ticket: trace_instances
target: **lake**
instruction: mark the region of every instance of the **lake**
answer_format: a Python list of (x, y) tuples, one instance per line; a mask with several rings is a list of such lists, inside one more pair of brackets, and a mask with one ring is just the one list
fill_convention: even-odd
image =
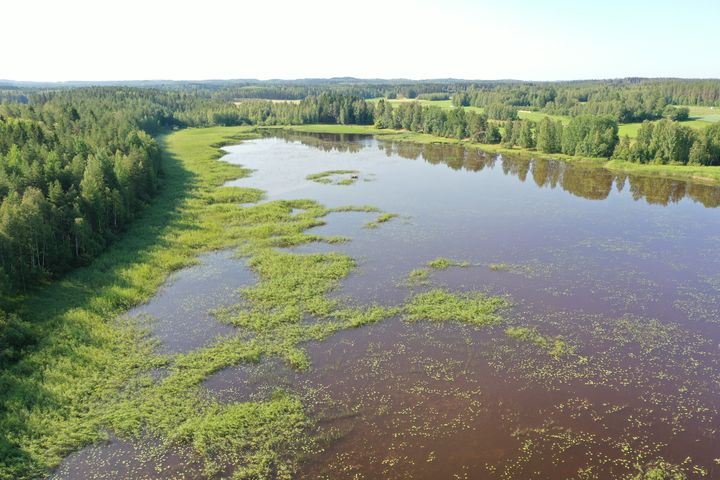
[[(451, 322), (407, 322), (394, 317), (373, 325), (341, 331), (324, 340), (305, 344), (312, 366), (302, 373), (271, 357), (255, 365), (234, 366), (211, 375), (204, 383), (207, 393), (226, 403), (264, 398), (280, 387), (304, 398), (325, 444), (304, 458), (298, 479), (414, 478), (555, 479), (623, 478), (640, 465), (662, 460), (686, 466), (692, 478), (720, 478), (720, 211), (720, 187), (653, 176), (619, 174), (588, 164), (497, 155), (455, 145), (392, 143), (365, 136), (268, 132), (261, 138), (227, 148), (222, 160), (251, 168), (252, 175), (227, 184), (265, 190), (265, 201), (312, 199), (330, 208), (367, 204), (398, 216), (373, 225), (377, 212), (331, 212), (312, 234), (350, 237), (348, 243), (310, 243), (286, 249), (295, 253), (336, 251), (353, 257), (359, 265), (331, 295), (351, 304), (400, 305), (414, 293), (440, 287), (455, 292), (477, 291), (509, 299), (500, 325), (480, 328)], [(209, 310), (237, 302), (235, 290), (256, 280), (244, 262), (225, 251), (204, 255), (197, 266), (175, 273), (154, 300), (130, 313), (150, 316), (163, 352), (188, 352), (233, 331), (208, 315)], [(141, 453), (153, 447), (115, 439), (108, 445), (90, 447), (68, 458), (55, 478), (204, 478), (195, 458), (182, 448), (165, 452), (161, 459)], [(441, 256), (463, 265), (427, 270), (426, 263)], [(415, 269), (426, 269), (426, 276), (413, 283), (407, 276)], [(329, 171), (343, 171), (311, 180), (307, 176)]]

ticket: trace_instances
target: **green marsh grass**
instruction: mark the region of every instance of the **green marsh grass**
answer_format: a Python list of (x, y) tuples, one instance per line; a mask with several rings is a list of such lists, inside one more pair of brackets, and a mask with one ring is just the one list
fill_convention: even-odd
[(490, 263), (489, 265), (488, 263), (488, 268), (494, 271), (508, 271), (510, 270), (510, 266), (504, 263)]
[(420, 268), (410, 271), (405, 281), (405, 285), (409, 287), (420, 286), (425, 285), (429, 285), (429, 279), (430, 271), (425, 268)]
[(539, 347), (549, 355), (557, 360), (574, 353), (574, 347), (568, 344), (565, 340), (560, 337), (552, 337), (541, 335), (535, 328), (520, 326), (511, 327), (506, 328), (505, 333), (510, 337), (520, 341), (529, 342)]
[[(328, 170), (312, 174), (306, 176), (306, 179), (318, 183), (340, 185), (351, 185), (357, 181), (357, 176), (359, 172), (355, 170)], [(350, 175), (350, 177), (346, 176)]]
[(405, 280), (404, 285), (409, 288), (430, 285), (430, 275), (433, 270), (446, 270), (451, 267), (465, 267), (469, 266), (469, 262), (460, 262), (442, 257), (438, 257), (426, 263), (425, 267), (411, 270)]
[(462, 262), (449, 259), (443, 257), (439, 257), (434, 259), (427, 262), (427, 267), (437, 270), (445, 270), (451, 267), (465, 267), (469, 266), (469, 262)]
[(501, 321), (500, 311), (510, 306), (509, 300), (499, 297), (490, 297), (478, 292), (455, 294), (442, 289), (434, 289), (427, 292), (417, 294), (410, 298), (404, 309), (403, 318), (408, 321), (430, 320), (435, 321), (454, 321), (479, 326), (493, 325)]
[(382, 213), (374, 220), (366, 223), (365, 226), (367, 228), (377, 228), (380, 224), (385, 223), (389, 221), (394, 218), (398, 217), (400, 215), (393, 213)]
[(248, 128), (191, 130), (159, 137), (164, 152), (162, 190), (121, 239), (89, 266), (76, 270), (59, 281), (29, 293), (20, 306), (21, 313), (43, 333), (39, 343), (14, 367), (2, 373), (2, 408), (0, 412), (0, 479), (41, 477), (68, 453), (85, 444), (105, 439), (104, 420), (117, 404), (120, 391), (147, 382), (147, 372), (166, 363), (167, 359), (153, 355), (153, 344), (137, 324), (116, 318), (119, 314), (151, 297), (169, 273), (194, 263), (198, 252), (228, 246), (232, 241), (222, 236), (223, 228), (217, 215), (205, 213), (221, 207), (223, 201), (253, 200), (259, 198), (258, 191), (252, 189), (232, 194), (228, 189), (218, 194), (215, 190), (225, 182), (246, 175), (246, 170), (216, 160), (222, 153), (211, 145), (223, 143), (227, 135), (248, 136)]

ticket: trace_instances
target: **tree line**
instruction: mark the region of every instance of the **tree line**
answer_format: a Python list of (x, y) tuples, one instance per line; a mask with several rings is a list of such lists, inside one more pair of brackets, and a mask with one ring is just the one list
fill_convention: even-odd
[(577, 116), (582, 115), (608, 115), (613, 117), (620, 123), (627, 123), (666, 118), (673, 120), (684, 120), (688, 118), (689, 110), (674, 106), (679, 104), (686, 105), (720, 106), (720, 80), (636, 80), (628, 79), (623, 81), (566, 82), (544, 83), (522, 83), (471, 85), (453, 95), (453, 104), (457, 106), (475, 106), (487, 109), (492, 106), (503, 105), (509, 107), (522, 108), (557, 115)]
[(638, 132), (637, 138), (633, 140), (625, 137), (621, 140), (614, 153), (614, 158), (640, 163), (668, 164), (673, 163), (688, 165), (705, 165), (716, 166), (720, 165), (720, 122), (714, 124), (699, 132), (669, 119), (664, 119), (657, 122), (644, 121)]
[[(446, 109), (413, 102), (392, 103), (383, 99), (376, 102), (367, 102), (359, 97), (325, 93), (296, 102), (244, 101), (235, 106), (224, 104), (216, 106), (211, 102), (197, 108), (178, 112), (175, 117), (182, 125), (275, 125), (320, 123), (374, 125), (379, 128), (401, 129), (444, 137), (467, 139), (480, 143), (490, 144), (501, 143), (508, 147), (532, 149), (545, 153), (560, 153), (576, 156), (614, 158), (643, 163), (671, 163), (705, 165), (720, 165), (718, 127), (714, 126), (698, 132), (671, 118), (664, 118), (656, 122), (644, 121), (637, 139), (618, 138), (618, 119), (613, 115), (584, 114), (571, 117), (567, 125), (547, 117), (538, 122), (517, 119), (517, 110), (497, 103), (497, 108), (481, 114), (461, 108)], [(681, 119), (685, 109), (674, 107)], [(510, 109), (503, 113), (503, 107)]]

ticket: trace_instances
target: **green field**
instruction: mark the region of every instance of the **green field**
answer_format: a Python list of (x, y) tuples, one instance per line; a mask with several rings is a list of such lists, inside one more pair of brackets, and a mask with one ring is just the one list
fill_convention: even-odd
[[(635, 138), (643, 122), (634, 122), (636, 123), (619, 124), (618, 133), (621, 138), (626, 135), (631, 138)], [(713, 124), (711, 121), (698, 119), (691, 119), (686, 121), (680, 122), (683, 125), (697, 130), (701, 130)]]
[[(395, 99), (384, 99), (394, 105), (399, 105), (399, 104), (416, 102), (424, 106), (433, 106), (447, 109), (452, 108), (452, 100), (434, 100), (401, 98)], [(380, 97), (368, 99), (367, 101), (371, 103), (376, 103), (383, 98)]]
[(268, 101), (274, 103), (289, 103), (296, 104), (300, 103), (300, 100), (292, 100), (270, 99), (247, 98), (246, 98), (239, 98), (241, 99), (237, 99), (232, 103), (239, 104), (243, 102), (256, 101)]
[[(716, 122), (720, 121), (720, 107), (705, 107), (689, 106), (690, 112), (690, 118), (686, 121), (681, 122), (682, 125), (698, 130), (706, 128)], [(618, 133), (621, 137), (626, 135), (632, 138), (636, 137), (642, 122), (636, 122), (634, 123), (620, 124)]]
[[(439, 107), (445, 109), (453, 109), (452, 100), (440, 100), (432, 101), (434, 100), (417, 99), (400, 98), (396, 99), (385, 99), (393, 105), (399, 105), (405, 103), (417, 102), (423, 106), (430, 106)], [(483, 109), (480, 107), (474, 107), (470, 106), (468, 107), (463, 107), (468, 111), (472, 111), (476, 113), (483, 113)], [(382, 98), (374, 98), (366, 100), (371, 103), (376, 103)]]
[(720, 121), (720, 107), (689, 106), (690, 112), (690, 120), (696, 121), (711, 122), (711, 123)]
[(631, 138), (637, 137), (638, 131), (642, 123), (638, 122), (636, 123), (622, 124), (618, 125), (618, 134), (620, 137), (627, 136)]

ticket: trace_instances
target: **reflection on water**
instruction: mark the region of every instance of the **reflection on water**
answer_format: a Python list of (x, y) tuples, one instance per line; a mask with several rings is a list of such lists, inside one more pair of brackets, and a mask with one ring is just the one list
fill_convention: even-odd
[[(480, 150), (452, 144), (423, 144), (407, 142), (380, 142), (377, 146), (389, 156), (395, 155), (408, 159), (425, 161), (431, 164), (443, 164), (455, 170), (478, 172), (486, 168), (493, 168), (498, 164), (504, 173), (515, 176), (524, 182), (530, 179), (539, 187), (559, 188), (583, 198), (601, 200), (607, 198), (614, 186), (619, 192), (627, 187), (635, 200), (644, 199), (649, 203), (665, 205), (678, 202), (687, 196), (707, 207), (720, 207), (720, 188), (706, 184), (652, 175), (613, 173), (606, 169), (580, 161), (569, 162), (544, 158), (526, 158), (519, 156), (493, 154)], [(363, 142), (369, 136), (357, 135), (311, 134), (283, 133), (282, 138), (327, 152), (356, 152), (371, 146), (372, 142)]]
[[(306, 345), (312, 368), (299, 373), (273, 357), (255, 365), (239, 365), (214, 373), (202, 384), (207, 392), (225, 403), (267, 398), (278, 386), (302, 396), (318, 424), (318, 434), (333, 441), (307, 459), (298, 479), (442, 478), (523, 479), (621, 479), (657, 458), (687, 466), (688, 478), (720, 478), (720, 244), (719, 187), (646, 175), (623, 175), (584, 163), (497, 155), (453, 145), (380, 142), (371, 137), (283, 133), (275, 131), (268, 137), (228, 148), (224, 160), (254, 169), (253, 176), (229, 183), (265, 189), (268, 200), (310, 198), (330, 207), (371, 204), (400, 216), (375, 228), (364, 227), (374, 213), (332, 213), (312, 233), (352, 237), (344, 244), (309, 244), (292, 249), (298, 252), (335, 250), (356, 258), (359, 266), (333, 295), (359, 303), (400, 304), (412, 292), (439, 285), (454, 291), (477, 290), (510, 296), (514, 304), (505, 325), (481, 330), (457, 324), (407, 324), (396, 318), (371, 326), (340, 332), (327, 340)], [(203, 478), (191, 453), (170, 450), (149, 461), (126, 444), (115, 442), (73, 457), (59, 478), (110, 477), (125, 462), (144, 475), (155, 461), (159, 478), (177, 478), (184, 465), (191, 478)], [(184, 270), (154, 302), (169, 311), (167, 328), (200, 340), (187, 348), (201, 346), (206, 338), (181, 325), (192, 316), (177, 308), (197, 281), (192, 270)], [(252, 281), (247, 272), (220, 257), (204, 261), (217, 266), (200, 295), (215, 295), (213, 302), (233, 303), (231, 289)], [(440, 256), (468, 262), (468, 267), (429, 272), (428, 285), (407, 287), (407, 273)], [(308, 174), (342, 169), (359, 171), (362, 179), (351, 185), (326, 185), (306, 180)], [(530, 328), (537, 336), (524, 341), (505, 334), (508, 325)], [(548, 346), (558, 338), (569, 346), (565, 354), (555, 357)]]

